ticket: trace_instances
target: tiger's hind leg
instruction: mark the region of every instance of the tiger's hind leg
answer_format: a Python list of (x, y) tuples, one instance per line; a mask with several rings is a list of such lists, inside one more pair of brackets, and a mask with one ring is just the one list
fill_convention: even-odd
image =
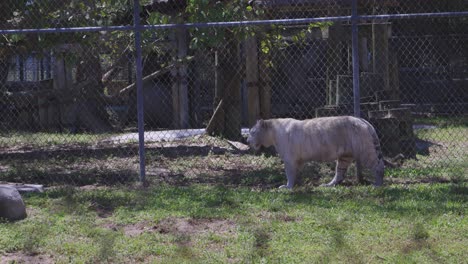
[(330, 187), (335, 186), (339, 184), (343, 181), (346, 174), (348, 168), (352, 162), (354, 160), (350, 157), (340, 157), (336, 162), (335, 175), (331, 182), (327, 183), (329, 184), (324, 184), (321, 186), (325, 186)]

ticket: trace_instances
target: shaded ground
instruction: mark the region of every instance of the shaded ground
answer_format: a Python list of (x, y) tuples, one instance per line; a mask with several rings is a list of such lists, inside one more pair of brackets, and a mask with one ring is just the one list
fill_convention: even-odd
[[(283, 164), (280, 159), (270, 152), (256, 153), (241, 151), (224, 140), (198, 134), (204, 131), (194, 130), (189, 133), (178, 131), (154, 132), (148, 136), (149, 141), (146, 145), (146, 164), (148, 181), (153, 184), (186, 185), (197, 183), (232, 186), (251, 186), (261, 188), (271, 188), (283, 184), (285, 180)], [(139, 179), (139, 165), (138, 146), (136, 142), (132, 143), (130, 134), (124, 136), (105, 138), (96, 142), (76, 144), (72, 142), (40, 147), (25, 143), (2, 146), (0, 150), (0, 181), (42, 184), (48, 186), (68, 184), (79, 186), (94, 185), (137, 184)], [(468, 143), (451, 141), (450, 134), (436, 142), (426, 137), (417, 140), (418, 151), (423, 160), (407, 160), (401, 168), (389, 169), (396, 172), (387, 177), (385, 181), (394, 183), (447, 182), (454, 180), (447, 174), (460, 174), (458, 170), (453, 172), (453, 167), (461, 169), (466, 168), (462, 161), (468, 157)], [(334, 164), (309, 163), (301, 173), (303, 184), (316, 186), (330, 179), (334, 173)], [(353, 169), (351, 169), (344, 185), (355, 184), (355, 179)], [(455, 167), (441, 162), (445, 160), (451, 161), (450, 157), (456, 162)], [(131, 139), (126, 143), (116, 143), (124, 139)], [(466, 181), (466, 175), (460, 175), (461, 180)], [(405, 177), (410, 174), (414, 176), (418, 174), (422, 177)], [(436, 130), (421, 128), (423, 132)], [(374, 180), (367, 175), (369, 182)], [(442, 166), (436, 166), (439, 162)]]

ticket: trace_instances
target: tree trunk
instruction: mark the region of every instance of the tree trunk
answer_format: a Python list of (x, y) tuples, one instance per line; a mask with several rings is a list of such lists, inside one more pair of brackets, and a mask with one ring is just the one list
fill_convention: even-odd
[(227, 47), (228, 50), (226, 55), (225, 60), (222, 64), (223, 74), (226, 81), (226, 92), (227, 92), (225, 112), (225, 129), (223, 134), (225, 138), (236, 141), (241, 138), (241, 77), (240, 73), (241, 69), (239, 54), (239, 44), (236, 39), (232, 38)]
[(80, 97), (76, 98), (75, 102), (80, 102), (77, 106), (79, 123), (87, 129), (95, 133), (102, 133), (111, 131), (112, 127), (108, 119), (107, 113), (105, 109), (105, 102), (103, 99), (104, 92), (102, 80), (102, 69), (98, 55), (90, 53), (90, 54), (83, 55), (83, 59), (80, 65), (78, 65), (76, 76), (77, 84), (73, 87), (79, 91), (77, 91)]
[(228, 41), (222, 53), (218, 51), (216, 73), (216, 87), (215, 100), (219, 102), (207, 128), (207, 133), (213, 135), (213, 134), (222, 136), (230, 140), (239, 140), (241, 136), (241, 78), (240, 74), (241, 68), (239, 54), (239, 42), (232, 36), (227, 37)]
[(249, 127), (253, 126), (260, 117), (260, 101), (258, 65), (257, 41), (256, 37), (251, 37), (245, 41), (246, 72), (247, 92), (247, 100), (248, 104), (247, 108), (248, 114), (248, 123)]
[(103, 95), (102, 72), (99, 57), (91, 53), (83, 53), (82, 59), (76, 70), (76, 84), (73, 83), (72, 72), (72, 65), (66, 61), (67, 54), (65, 53), (57, 57), (54, 67), (54, 87), (56, 91), (51, 102), (48, 106), (48, 128), (55, 130), (60, 126), (66, 130), (73, 132), (82, 127), (89, 131), (97, 133), (110, 132), (112, 128), (106, 114), (105, 107), (105, 101), (101, 99)]
[[(188, 85), (188, 79), (187, 74), (188, 70), (187, 62), (184, 61), (171, 71), (174, 80), (172, 92), (173, 98), (173, 115), (174, 127), (184, 129), (189, 127), (189, 108)], [(178, 61), (185, 60), (188, 54), (188, 44), (187, 37), (188, 31), (184, 28), (177, 28), (175, 31), (175, 35), (174, 46), (177, 51), (175, 58)]]
[(271, 113), (271, 99), (272, 95), (271, 88), (271, 68), (269, 65), (271, 58), (270, 54), (260, 53), (259, 73), (261, 86), (260, 84), (260, 118), (265, 119), (271, 118), (272, 114)]
[[(48, 105), (47, 112), (48, 120), (46, 129), (54, 131), (59, 129), (60, 124), (64, 128), (72, 130), (76, 122), (76, 111), (72, 102), (71, 93), (59, 92), (60, 96), (56, 98), (58, 100)], [(57, 54), (54, 65), (53, 74), (53, 86), (55, 90), (71, 90), (73, 85), (71, 65), (66, 62), (65, 55), (63, 54)], [(61, 111), (56, 111), (58, 107)], [(58, 106), (53, 104), (59, 104)]]

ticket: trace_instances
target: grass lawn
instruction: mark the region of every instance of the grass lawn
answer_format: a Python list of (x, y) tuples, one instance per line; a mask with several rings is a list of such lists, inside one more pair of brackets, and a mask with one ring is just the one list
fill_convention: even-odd
[(468, 199), (468, 186), (464, 184), (438, 184), (393, 185), (378, 189), (368, 186), (361, 186), (330, 188), (298, 188), (294, 191), (262, 190), (244, 187), (230, 188), (197, 184), (184, 187), (162, 185), (144, 190), (129, 187), (63, 188), (51, 189), (41, 194), (32, 194), (25, 197), (29, 217), (21, 222), (0, 224), (0, 263), (15, 259), (46, 263), (94, 263), (99, 262), (126, 263), (134, 262), (163, 263), (344, 263), (462, 263), (468, 259), (468, 222), (466, 218)]
[(28, 211), (28, 219), (13, 223), (0, 222), (0, 263), (257, 263), (465, 263), (468, 258), (468, 222), (466, 218), (468, 207), (468, 126), (465, 121), (449, 122), (445, 119), (424, 119), (417, 122), (432, 124), (438, 127), (414, 131), (424, 148), (414, 159), (406, 160), (398, 168), (387, 168), (384, 188), (357, 185), (350, 175), (342, 186), (331, 189), (317, 186), (332, 179), (333, 167), (328, 164), (309, 163), (303, 171), (301, 184), (292, 191), (281, 191), (276, 188), (285, 182), (283, 166), (278, 157), (266, 154), (256, 155), (234, 151), (225, 141), (204, 136), (173, 142), (147, 143), (146, 160), (149, 189), (138, 188), (138, 149), (136, 143), (112, 144), (106, 141), (110, 135), (17, 134), (0, 136), (0, 181), (41, 183), (49, 187), (44, 193), (23, 195)]

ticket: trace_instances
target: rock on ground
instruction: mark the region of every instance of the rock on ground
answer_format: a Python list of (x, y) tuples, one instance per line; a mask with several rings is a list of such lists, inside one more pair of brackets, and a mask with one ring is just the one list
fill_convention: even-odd
[(16, 188), (9, 186), (0, 186), (0, 217), (9, 221), (13, 221), (20, 220), (26, 218), (26, 208), (21, 196)]

